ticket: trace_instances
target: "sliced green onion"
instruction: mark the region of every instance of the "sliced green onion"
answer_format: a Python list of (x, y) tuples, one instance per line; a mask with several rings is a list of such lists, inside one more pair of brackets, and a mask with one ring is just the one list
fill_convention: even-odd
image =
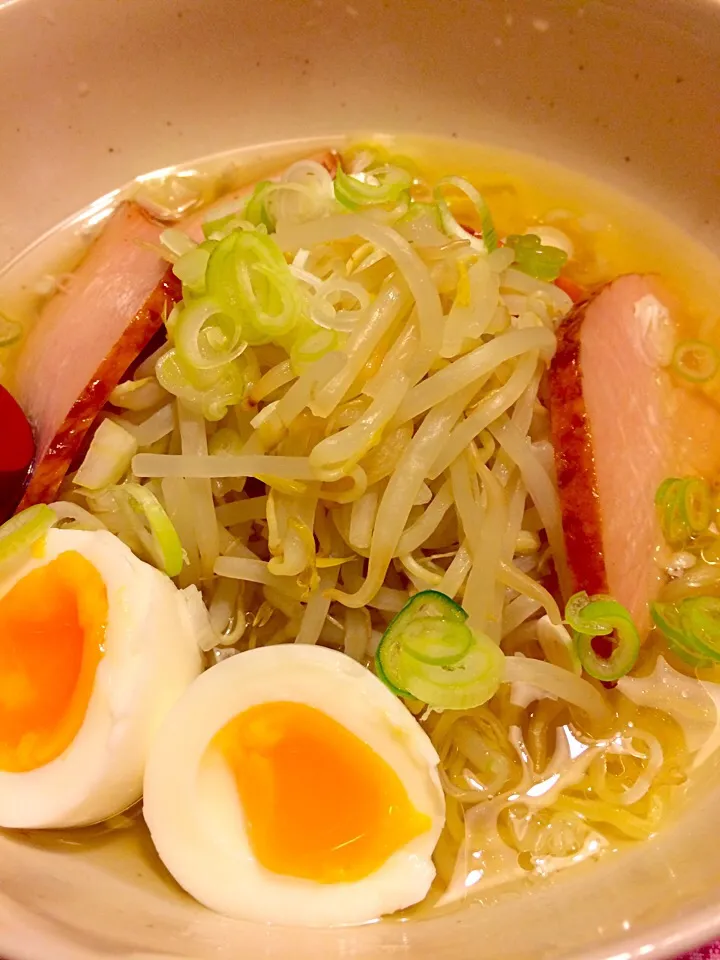
[(0, 314), (0, 347), (6, 347), (11, 345), (18, 341), (22, 336), (23, 328), (20, 323), (9, 318), (3, 314)]
[(399, 167), (386, 165), (352, 175), (345, 173), (339, 165), (336, 171), (334, 185), (335, 197), (337, 201), (347, 208), (354, 210), (370, 206), (396, 203), (407, 194), (412, 183), (412, 178), (408, 172)]
[(715, 348), (707, 342), (691, 339), (687, 339), (678, 343), (673, 353), (671, 365), (677, 375), (692, 382), (697, 383), (707, 382), (716, 376), (720, 367), (720, 356)]
[(669, 602), (667, 603), (655, 602), (650, 604), (650, 610), (653, 621), (667, 640), (668, 646), (680, 659), (692, 666), (706, 665), (712, 662), (712, 658), (703, 656), (698, 648), (694, 647), (691, 640), (686, 634), (683, 627), (679, 608), (681, 604)]
[(497, 644), (484, 634), (474, 633), (467, 629), (473, 639), (469, 650), (461, 660), (449, 666), (436, 666), (424, 664), (404, 651), (401, 656), (400, 669), (404, 686), (411, 695), (436, 709), (448, 709), (465, 710), (484, 704), (496, 693), (504, 675), (505, 657)]
[(680, 502), (684, 482), (683, 478), (667, 478), (659, 487), (655, 497), (655, 502), (663, 535), (668, 543), (674, 546), (682, 545), (686, 541), (687, 533), (685, 523), (680, 510)]
[(183, 300), (175, 303), (164, 321), (167, 334), (171, 340), (173, 335), (175, 326), (184, 307)]
[(393, 694), (400, 697), (409, 697), (411, 696), (408, 691), (396, 686), (387, 676), (383, 668), (381, 659), (376, 653), (375, 662), (375, 669), (377, 677), (388, 687)]
[(57, 521), (57, 515), (46, 504), (37, 504), (12, 517), (0, 526), (0, 564), (30, 549), (35, 542), (44, 537)]
[(206, 240), (218, 240), (222, 239), (235, 229), (241, 226), (244, 221), (237, 213), (232, 213), (209, 221), (205, 221), (202, 225), (203, 234)]
[(180, 256), (173, 265), (173, 273), (182, 282), (184, 295), (188, 294), (196, 296), (203, 294), (205, 287), (205, 277), (211, 251), (206, 245), (194, 246), (194, 247)]
[(472, 633), (463, 623), (450, 621), (437, 617), (417, 617), (409, 622), (403, 629), (402, 646), (404, 651), (420, 662), (428, 665), (447, 666), (454, 665), (466, 655), (473, 641)]
[(662, 481), (655, 495), (655, 504), (659, 507), (664, 507), (669, 499), (674, 498), (679, 484), (683, 483), (682, 478), (669, 477)]
[(466, 623), (467, 613), (446, 596), (435, 591), (424, 591), (412, 598), (390, 623), (378, 647), (376, 655), (376, 673), (397, 695), (410, 695), (436, 709), (469, 709), (484, 703), (494, 695), (503, 677), (505, 658), (498, 646), (484, 635), (472, 632)]
[(394, 224), (395, 228), (404, 224), (411, 223), (421, 217), (428, 219), (432, 225), (438, 229), (442, 228), (442, 221), (437, 204), (420, 201), (412, 201), (407, 212), (398, 220)]
[(173, 335), (178, 356), (193, 368), (199, 370), (210, 370), (228, 364), (237, 358), (247, 347), (247, 343), (242, 337), (242, 326), (236, 319), (225, 314), (211, 298), (203, 298), (191, 302), (180, 312), (173, 328)]
[(464, 625), (468, 615), (463, 608), (445, 595), (435, 591), (429, 590), (420, 592), (410, 599), (388, 625), (378, 648), (376, 656), (378, 667), (385, 677), (389, 679), (396, 688), (402, 689), (398, 674), (398, 661), (406, 630), (413, 621), (432, 619), (434, 623), (437, 643), (441, 623)]
[(241, 368), (242, 358), (212, 370), (189, 369), (182, 361), (175, 349), (171, 349), (158, 360), (156, 366), (156, 375), (159, 383), (166, 391), (180, 398), (193, 409), (201, 413), (208, 421), (217, 421), (223, 419), (229, 407), (236, 405), (243, 399), (247, 386), (247, 382)]
[(702, 651), (714, 654), (716, 658), (720, 659), (720, 598), (710, 596), (706, 597), (701, 597), (686, 598), (680, 606), (680, 613), (681, 623), (686, 635), (691, 636)]
[(713, 514), (713, 496), (709, 485), (704, 479), (697, 477), (667, 478), (659, 487), (655, 497), (655, 502), (662, 531), (667, 542), (674, 547), (682, 546), (691, 538), (706, 532), (711, 522)]
[(611, 681), (616, 680), (628, 674), (635, 664), (639, 655), (640, 645), (639, 635), (632, 622), (626, 622), (619, 618), (615, 623), (617, 641), (610, 656), (606, 658), (598, 655), (593, 648), (592, 643), (593, 638), (584, 634), (576, 634), (576, 648), (579, 660), (585, 672), (594, 678), (604, 681)]
[(403, 608), (390, 623), (388, 630), (395, 624), (400, 625), (404, 622), (409, 622), (410, 618), (421, 617), (431, 617), (446, 618), (456, 622), (463, 623), (468, 619), (468, 615), (462, 606), (458, 604), (445, 594), (434, 590), (426, 590), (418, 593), (408, 600)]
[(416, 161), (410, 157), (400, 154), (391, 154), (388, 149), (376, 143), (358, 142), (343, 151), (343, 167), (353, 173), (363, 172), (385, 166), (399, 167), (416, 180), (420, 178), (420, 173)]
[(567, 603), (565, 613), (565, 620), (575, 632), (593, 636), (602, 636), (610, 634), (613, 628), (605, 623), (591, 620), (585, 612), (592, 599), (583, 591), (571, 596)]
[[(235, 362), (248, 345), (275, 343), (287, 351), (296, 372), (300, 372), (320, 357), (338, 348), (345, 337), (341, 331), (322, 329), (309, 315), (309, 301), (274, 239), (259, 228), (253, 230), (247, 222), (220, 239), (211, 239), (184, 253), (172, 267), (183, 283), (183, 301), (174, 307), (165, 325), (175, 348), (159, 360), (156, 375), (161, 386), (203, 412), (207, 419), (222, 419), (228, 406), (241, 401), (246, 385)], [(268, 183), (249, 200), (250, 214), (257, 220), (257, 206), (275, 184)], [(205, 227), (238, 222), (233, 214)]]
[(393, 226), (402, 236), (420, 246), (437, 246), (446, 243), (446, 235), (443, 230), (443, 224), (437, 204), (418, 201), (411, 201), (408, 211), (394, 222)]
[(682, 512), (689, 531), (693, 534), (699, 534), (705, 532), (710, 524), (712, 516), (712, 497), (709, 485), (706, 481), (698, 477), (690, 477), (685, 482), (681, 503)]
[(157, 405), (167, 398), (154, 377), (144, 377), (138, 380), (126, 380), (117, 385), (111, 392), (108, 401), (110, 405), (124, 409), (136, 411), (141, 411)]
[(254, 345), (265, 343), (290, 332), (301, 318), (304, 304), (298, 282), (292, 275), (279, 247), (271, 237), (254, 231), (236, 230), (217, 245), (209, 259), (206, 276), (206, 292), (218, 305), (221, 310), (241, 325), (243, 339)]
[(720, 662), (720, 598), (712, 597), (690, 597), (680, 601), (663, 603), (657, 602), (650, 605), (651, 614), (654, 622), (666, 638), (671, 649), (685, 661), (698, 667), (711, 662)]
[(678, 606), (678, 604), (670, 602), (665, 603), (661, 602), (654, 602), (650, 604), (650, 610), (653, 621), (656, 625), (667, 638), (676, 639), (684, 643), (684, 638)]
[(261, 181), (255, 187), (252, 194), (248, 200), (243, 213), (244, 219), (255, 226), (263, 225), (270, 232), (274, 231), (275, 227), (275, 223), (273, 218), (270, 214), (267, 207), (268, 191), (274, 185), (269, 181)]
[[(498, 247), (497, 235), (491, 213), (486, 201), (475, 187), (465, 179), (451, 176), (440, 180), (433, 193), (439, 210), (442, 223), (445, 230), (449, 235), (468, 240), (473, 248), (490, 253)], [(445, 186), (453, 186), (467, 196), (475, 206), (481, 225), (482, 241), (460, 226), (453, 214), (441, 188)]]
[(506, 238), (506, 245), (512, 248), (515, 254), (515, 263), (519, 270), (537, 279), (550, 282), (556, 279), (560, 274), (568, 259), (567, 253), (559, 248), (542, 244), (540, 238), (534, 234), (520, 235), (513, 234)]
[(122, 485), (121, 489), (138, 505), (144, 514), (149, 526), (152, 536), (158, 563), (168, 576), (173, 577), (178, 575), (182, 568), (184, 559), (182, 546), (178, 535), (166, 512), (154, 494), (145, 486), (129, 482)]
[(694, 668), (710, 667), (715, 662), (713, 658), (705, 657), (698, 653), (693, 651), (687, 644), (670, 637), (666, 637), (668, 649), (687, 664)]
[[(612, 681), (626, 675), (636, 663), (640, 649), (640, 638), (630, 615), (626, 608), (610, 597), (599, 596), (591, 598), (585, 593), (577, 593), (567, 603), (565, 618), (574, 630), (574, 640), (578, 657), (583, 668), (591, 677), (604, 681)], [(600, 657), (593, 648), (593, 640), (599, 636), (606, 636), (615, 633), (613, 650), (609, 657)]]
[(117, 483), (129, 468), (132, 458), (138, 450), (138, 443), (133, 435), (113, 420), (105, 419), (96, 430), (84, 459), (73, 480), (75, 484), (90, 490), (98, 490)]

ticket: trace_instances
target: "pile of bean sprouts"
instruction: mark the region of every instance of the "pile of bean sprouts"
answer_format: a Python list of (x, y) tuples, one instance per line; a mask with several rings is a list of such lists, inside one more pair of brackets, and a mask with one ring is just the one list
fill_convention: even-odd
[[(139, 485), (159, 503), (180, 538), (184, 560), (175, 582), (198, 589), (208, 613), (201, 640), (209, 665), (256, 646), (283, 643), (323, 644), (340, 649), (372, 671), (375, 650), (390, 620), (416, 592), (433, 588), (465, 606), (471, 627), (500, 644), (507, 657), (507, 681), (487, 704), (468, 711), (428, 711), (423, 703), (406, 701), (437, 747), (448, 805), (446, 827), (436, 853), (438, 897), (455, 899), (480, 886), (533, 872), (544, 874), (627, 839), (647, 838), (658, 827), (670, 787), (682, 780), (688, 745), (676, 723), (654, 723), (630, 677), (612, 691), (579, 675), (568, 655), (569, 640), (557, 601), (566, 576), (560, 513), (542, 385), (556, 345), (556, 328), (573, 304), (559, 286), (519, 269), (512, 246), (484, 243), (482, 211), (464, 180), (432, 185), (414, 173), (410, 187), (383, 203), (340, 204), (330, 175), (320, 164), (308, 160), (293, 167), (262, 197), (264, 224), (246, 220), (249, 210), (238, 207), (232, 227), (270, 236), (286, 261), (293, 302), (313, 326), (300, 351), (288, 335), (245, 344), (223, 362), (231, 376), (182, 384), (167, 374), (169, 352), (181, 349), (170, 316), (168, 341), (115, 390), (103, 418), (123, 433), (110, 444), (112, 483), (87, 483), (88, 462), (67, 482), (56, 508), (65, 523), (108, 528), (149, 562), (158, 562), (156, 546), (123, 481)], [(361, 185), (395, 184), (392, 162), (375, 171), (371, 152), (359, 151), (346, 167)], [(572, 241), (556, 227), (538, 224), (528, 231), (573, 257)], [(194, 247), (169, 236), (164, 254), (177, 265)]]

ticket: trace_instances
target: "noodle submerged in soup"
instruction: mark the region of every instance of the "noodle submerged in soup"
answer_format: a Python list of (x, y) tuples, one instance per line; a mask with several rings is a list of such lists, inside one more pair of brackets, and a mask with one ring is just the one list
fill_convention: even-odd
[[(58, 466), (53, 442), (36, 462), (35, 474), (60, 470), (50, 506), (61, 529), (109, 530), (141, 558), (171, 576), (183, 593), (210, 674), (246, 651), (284, 644), (316, 645), (341, 651), (377, 677), (401, 702), (436, 750), (446, 816), (433, 855), (436, 876), (425, 902), (449, 903), (503, 881), (554, 870), (654, 834), (688, 774), (716, 748), (720, 627), (716, 469), (720, 362), (704, 294), (682, 300), (683, 278), (668, 272), (663, 244), (637, 253), (621, 226), (605, 223), (549, 179), (533, 192), (527, 185), (536, 169), (459, 178), (445, 153), (409, 159), (392, 147), (365, 144), (293, 163), (279, 176), (240, 190), (223, 178), (179, 175), (134, 189), (157, 228), (157, 240), (145, 243), (168, 296), (156, 310), (161, 334), (110, 392), (83, 453)], [(47, 410), (35, 404), (21, 355), (17, 373), (7, 377), (38, 430)], [(45, 530), (22, 537), (22, 513), (10, 531), (10, 555), (27, 549)], [(32, 476), (22, 506), (48, 498)], [(322, 914), (322, 922), (344, 922), (340, 907)], [(323, 710), (324, 693), (300, 701)], [(392, 902), (391, 910), (416, 901), (423, 893)], [(432, 768), (432, 747), (416, 746)], [(181, 866), (170, 868), (193, 893)]]

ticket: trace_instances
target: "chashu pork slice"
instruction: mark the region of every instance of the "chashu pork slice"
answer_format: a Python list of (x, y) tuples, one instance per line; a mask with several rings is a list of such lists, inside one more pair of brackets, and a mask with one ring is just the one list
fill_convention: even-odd
[(558, 330), (558, 346), (550, 370), (550, 417), (567, 557), (574, 588), (591, 594), (609, 593), (629, 609), (642, 636), (651, 626), (648, 605), (657, 596), (662, 580), (656, 557), (661, 538), (654, 502), (655, 492), (672, 467), (672, 389), (662, 366), (672, 305), (668, 296), (654, 276), (627, 275), (610, 282), (588, 300), (575, 306)]
[(156, 251), (162, 226), (135, 203), (123, 202), (116, 209), (63, 290), (57, 293), (48, 303), (29, 335), (20, 357), (16, 378), (18, 399), (33, 427), (36, 449), (35, 463), (19, 509), (52, 499), (95, 418), (128, 367), (160, 327), (166, 312), (180, 294), (179, 284)]
[[(159, 235), (166, 227), (131, 200), (119, 204), (64, 289), (50, 300), (28, 338), (20, 358), (17, 376), (17, 397), (33, 427), (36, 449), (35, 461), (19, 509), (53, 499), (84, 438), (115, 386), (158, 330), (181, 293), (180, 284), (158, 252)], [(252, 182), (175, 225), (197, 240), (203, 240), (202, 223), (230, 210), (255, 188)], [(320, 162), (333, 176), (338, 162), (337, 153), (327, 149), (308, 158)]]

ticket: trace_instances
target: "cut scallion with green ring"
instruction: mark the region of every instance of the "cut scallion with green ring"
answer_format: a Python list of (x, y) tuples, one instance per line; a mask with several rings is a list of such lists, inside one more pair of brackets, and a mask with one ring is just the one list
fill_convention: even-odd
[[(468, 615), (464, 609), (445, 595), (435, 591), (429, 590), (420, 592), (410, 599), (388, 625), (377, 651), (376, 663), (383, 678), (390, 681), (396, 692), (404, 690), (398, 675), (397, 663), (406, 631), (409, 625), (417, 621), (433, 621), (435, 632), (433, 643), (439, 646), (444, 644), (441, 623), (464, 625)], [(427, 635), (423, 638), (414, 637), (415, 649), (430, 639)]]
[(710, 523), (712, 514), (712, 498), (710, 488), (706, 481), (698, 477), (691, 477), (686, 480), (682, 494), (681, 507), (684, 519), (690, 532), (695, 535), (702, 533), (707, 529)]
[(274, 220), (268, 211), (267, 202), (270, 189), (274, 185), (269, 181), (261, 181), (256, 186), (252, 194), (248, 200), (244, 212), (244, 218), (249, 222), (256, 226), (264, 225), (269, 231), (275, 230), (275, 225)]
[(675, 373), (682, 378), (695, 383), (704, 383), (714, 378), (720, 368), (720, 355), (715, 347), (704, 341), (692, 339), (687, 339), (678, 343), (673, 353), (671, 366)]
[(0, 526), (0, 563), (3, 563), (31, 548), (33, 544), (47, 534), (57, 521), (57, 516), (46, 504), (37, 504), (12, 517)]
[[(590, 597), (584, 592), (571, 596), (566, 608), (566, 619), (574, 631), (574, 641), (578, 657), (583, 668), (589, 676), (602, 681), (614, 681), (628, 674), (637, 661), (640, 649), (640, 638), (628, 610), (612, 598), (603, 596)], [(594, 637), (608, 637), (612, 635), (613, 649), (608, 657), (600, 656), (593, 647)]]
[(159, 564), (168, 576), (173, 577), (179, 574), (183, 566), (184, 558), (182, 546), (177, 533), (165, 510), (153, 493), (145, 486), (136, 483), (128, 482), (119, 487), (137, 505), (145, 516), (152, 536)]
[[(434, 197), (438, 207), (443, 227), (448, 234), (468, 241), (472, 247), (489, 253), (496, 249), (498, 245), (497, 235), (490, 209), (486, 201), (477, 189), (465, 179), (452, 176), (441, 179), (435, 189)], [(468, 197), (475, 207), (481, 226), (482, 239), (480, 240), (461, 226), (456, 220), (445, 197), (444, 187), (451, 186), (463, 193)]]
[(463, 623), (469, 618), (463, 607), (441, 592), (433, 590), (426, 590), (413, 595), (389, 625), (388, 630), (396, 623), (400, 624), (412, 618), (419, 617), (430, 617), (445, 618), (456, 622)]
[(422, 663), (434, 666), (452, 666), (461, 660), (468, 652), (472, 644), (472, 634), (465, 624), (437, 617), (418, 617), (413, 619), (403, 628), (402, 643), (402, 651)]
[(179, 356), (195, 370), (215, 369), (233, 361), (245, 350), (247, 344), (242, 335), (242, 323), (222, 312), (216, 303), (210, 297), (192, 301), (181, 310), (173, 331), (175, 345)]
[(700, 596), (687, 598), (674, 602), (657, 602), (650, 605), (651, 614), (654, 622), (667, 639), (670, 649), (687, 662), (695, 666), (702, 666), (714, 662), (720, 662), (720, 598)]
[(423, 591), (412, 598), (390, 623), (378, 647), (376, 655), (376, 671), (380, 679), (396, 694), (412, 696), (436, 709), (468, 709), (486, 702), (494, 695), (503, 677), (505, 658), (497, 645), (484, 635), (473, 631), (466, 625), (467, 613), (446, 596), (435, 591)]
[(686, 599), (680, 606), (680, 618), (682, 629), (702, 653), (709, 655), (714, 659), (720, 660), (720, 598), (714, 597), (695, 597)]
[(485, 635), (473, 632), (465, 628), (473, 639), (466, 654), (456, 663), (444, 666), (424, 664), (403, 649), (399, 666), (404, 686), (412, 696), (436, 709), (448, 709), (465, 710), (484, 704), (495, 694), (504, 675), (505, 658), (498, 645)]
[(668, 478), (660, 484), (655, 496), (655, 503), (662, 532), (666, 542), (673, 546), (681, 545), (686, 541), (687, 533), (684, 521), (680, 513), (679, 504), (681, 492), (684, 482), (683, 478)]
[[(565, 611), (565, 619), (569, 626), (577, 633), (593, 636), (604, 636), (612, 633), (613, 627), (603, 622), (594, 621), (587, 615), (587, 609), (591, 602), (591, 599), (586, 592), (582, 591), (571, 596), (567, 603)], [(592, 601), (597, 601), (601, 599), (612, 601), (610, 597), (595, 596)]]
[(699, 647), (694, 645), (692, 639), (688, 636), (683, 627), (679, 608), (681, 604), (669, 602), (665, 603), (657, 602), (650, 605), (650, 611), (654, 623), (664, 636), (671, 651), (686, 663), (693, 667), (708, 665), (712, 662), (712, 657), (708, 656), (701, 652)]
[(294, 329), (302, 315), (302, 304), (298, 285), (275, 241), (266, 234), (238, 229), (222, 240), (210, 254), (205, 280), (206, 295), (217, 305), (218, 310), (232, 319), (238, 326), (237, 342), (245, 341), (254, 345), (262, 344), (287, 334)]
[(667, 478), (658, 488), (655, 499), (658, 516), (664, 537), (671, 546), (680, 547), (689, 539), (700, 535), (706, 532), (711, 522), (713, 513), (713, 500), (711, 488), (705, 480), (699, 477), (686, 477), (684, 478)]
[(365, 207), (395, 203), (408, 194), (412, 179), (408, 172), (399, 167), (385, 165), (353, 175), (345, 173), (340, 166), (336, 171), (334, 185), (335, 199), (349, 209), (355, 210)]

